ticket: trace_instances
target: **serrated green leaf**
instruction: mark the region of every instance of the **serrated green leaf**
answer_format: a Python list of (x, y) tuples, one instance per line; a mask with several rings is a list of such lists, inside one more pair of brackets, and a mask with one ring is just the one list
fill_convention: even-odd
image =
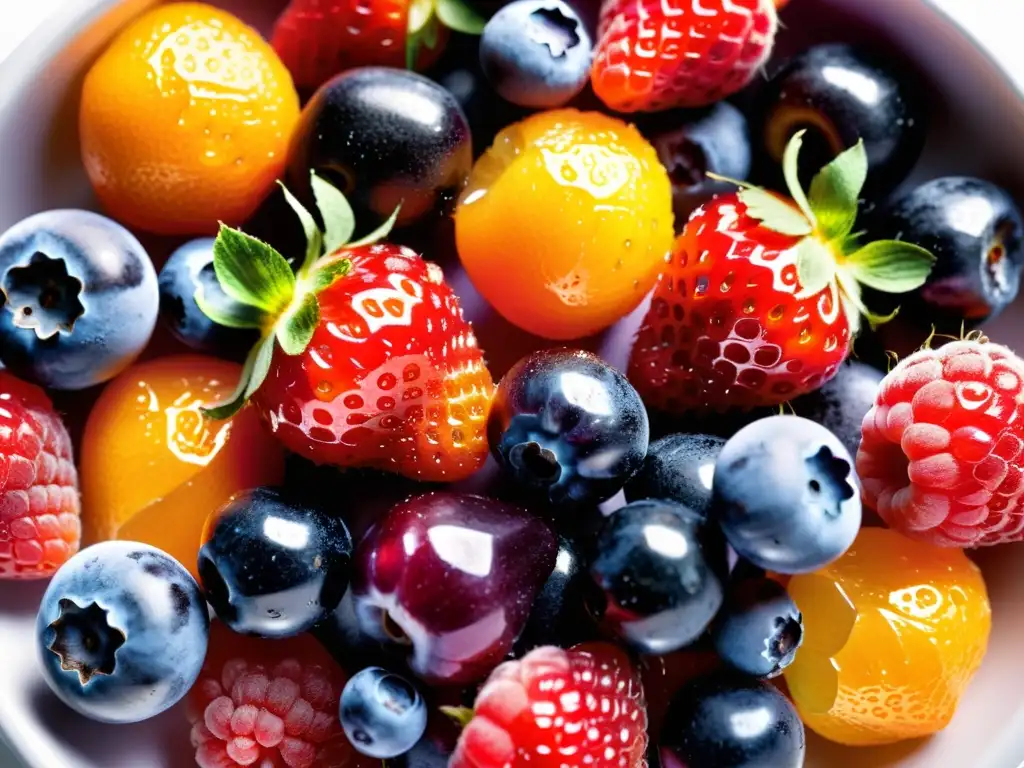
[(738, 198), (747, 206), (747, 215), (760, 221), (763, 226), (778, 233), (798, 237), (812, 234), (813, 226), (803, 213), (788, 202), (763, 189), (751, 187), (743, 189), (738, 193)]
[(348, 274), (351, 269), (351, 260), (343, 257), (337, 257), (326, 260), (318, 265), (310, 276), (311, 288), (311, 293), (318, 294), (339, 279)]
[(485, 18), (477, 12), (467, 0), (435, 0), (436, 13), (442, 24), (454, 31), (472, 35), (480, 35), (487, 23)]
[(783, 157), (783, 173), (790, 194), (797, 206), (811, 224), (812, 228), (816, 224), (814, 212), (808, 201), (799, 179), (799, 155), (803, 144), (803, 140), (806, 130), (802, 130), (794, 134), (787, 145)]
[(867, 178), (868, 160), (863, 141), (859, 140), (855, 146), (841, 153), (823, 168), (812, 180), (809, 203), (815, 217), (819, 233), (828, 240), (844, 238), (851, 232), (857, 217), (860, 194)]
[(234, 392), (226, 402), (214, 407), (201, 409), (205, 415), (215, 420), (221, 420), (229, 418), (239, 411), (253, 394), (257, 391), (266, 379), (272, 359), (275, 341), (273, 333), (262, 337), (252, 349), (246, 359), (241, 376)]
[(914, 244), (898, 241), (887, 240), (868, 243), (847, 258), (843, 268), (861, 284), (886, 293), (903, 293), (914, 290), (925, 283), (935, 262), (935, 258), (929, 251)]
[(835, 277), (836, 265), (834, 255), (827, 245), (814, 237), (805, 237), (797, 246), (796, 266), (800, 289), (796, 298), (801, 299), (817, 294), (829, 285)]
[(351, 206), (341, 191), (324, 179), (312, 172), (311, 183), (316, 203), (324, 223), (323, 245), (327, 254), (331, 254), (348, 242), (355, 230), (355, 216)]
[(314, 293), (307, 293), (296, 304), (283, 314), (275, 327), (277, 340), (285, 354), (294, 356), (302, 353), (308, 346), (320, 320), (320, 310), (317, 298)]
[(260, 309), (251, 306), (228, 300), (223, 297), (213, 298), (207, 298), (201, 284), (195, 291), (193, 298), (202, 313), (216, 324), (227, 327), (241, 329), (259, 328), (271, 322), (273, 318)]
[(226, 294), (236, 301), (262, 310), (271, 315), (278, 315), (291, 301), (295, 285), (295, 277), (285, 258), (271, 246), (238, 230), (222, 225), (214, 246), (214, 267), (219, 283)]
[(397, 220), (401, 210), (401, 205), (398, 205), (386, 221), (382, 223), (379, 227), (364, 237), (348, 244), (348, 248), (350, 249), (372, 244), (384, 239), (392, 230)]

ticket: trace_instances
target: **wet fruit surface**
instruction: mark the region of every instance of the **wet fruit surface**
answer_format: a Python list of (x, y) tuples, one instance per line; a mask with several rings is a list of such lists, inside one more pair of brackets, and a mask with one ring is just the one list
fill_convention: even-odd
[(788, 589), (804, 617), (804, 643), (785, 677), (804, 724), (829, 739), (849, 745), (881, 744), (932, 734), (948, 724), (965, 689), (979, 665), (986, 650), (991, 626), (990, 605), (980, 571), (960, 550), (944, 549), (909, 540), (892, 531), (867, 527), (844, 557), (815, 573), (791, 578)]

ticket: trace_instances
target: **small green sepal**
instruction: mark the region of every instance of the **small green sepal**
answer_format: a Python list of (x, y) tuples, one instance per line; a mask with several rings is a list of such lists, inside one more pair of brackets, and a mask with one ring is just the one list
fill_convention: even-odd
[(273, 316), (258, 308), (236, 302), (217, 302), (207, 300), (201, 284), (195, 291), (193, 298), (202, 313), (219, 325), (237, 329), (251, 329), (264, 327), (272, 322)]
[(285, 258), (271, 246), (238, 230), (222, 225), (213, 249), (215, 273), (225, 294), (236, 301), (259, 309), (272, 316), (280, 314), (289, 303), (294, 292), (295, 276)]
[(845, 267), (859, 283), (880, 291), (890, 293), (905, 293), (921, 287), (926, 281), (933, 267), (935, 260), (934, 255), (922, 247), (901, 241), (884, 240), (872, 242), (862, 247), (847, 258)]
[(464, 729), (474, 717), (475, 713), (473, 709), (466, 707), (446, 706), (442, 706), (438, 709), (453, 721), (460, 729)]
[(268, 374), (272, 358), (275, 341), (274, 334), (263, 336), (252, 349), (247, 357), (238, 383), (234, 392), (226, 402), (214, 407), (201, 409), (204, 415), (215, 420), (228, 419), (237, 413), (264, 382)]
[(824, 289), (834, 280), (837, 268), (834, 255), (828, 245), (813, 237), (805, 237), (797, 245), (797, 255), (796, 264), (797, 274), (801, 289), (797, 295), (798, 300), (815, 295)]
[(422, 48), (433, 50), (437, 47), (441, 39), (441, 27), (445, 27), (453, 31), (471, 35), (480, 35), (486, 25), (486, 19), (477, 12), (468, 0), (411, 0), (409, 8), (406, 35), (406, 67), (411, 70), (415, 68)]
[(373, 244), (387, 237), (394, 227), (400, 214), (401, 209), (401, 205), (398, 205), (389, 217), (380, 226), (364, 237), (347, 244), (346, 248), (357, 248)]
[(813, 225), (802, 212), (787, 201), (766, 190), (754, 187), (750, 187), (741, 190), (737, 195), (747, 208), (746, 214), (761, 222), (762, 226), (780, 234), (798, 237), (810, 235), (813, 231)]
[(317, 206), (324, 220), (323, 244), (327, 254), (331, 254), (349, 242), (355, 232), (355, 216), (350, 204), (337, 188), (313, 172), (311, 176), (311, 184)]
[(298, 355), (305, 351), (310, 342), (320, 320), (320, 310), (316, 292), (303, 293), (298, 301), (286, 310), (275, 325), (275, 333), (277, 340), (285, 354), (292, 356)]
[(318, 265), (309, 278), (312, 283), (312, 293), (319, 294), (339, 279), (346, 276), (351, 269), (352, 264), (350, 259), (342, 257), (333, 257)]
[(800, 130), (793, 136), (785, 149), (782, 162), (784, 178), (793, 200), (809, 222), (812, 229), (816, 226), (815, 213), (810, 204), (799, 180), (799, 155), (803, 144), (803, 140), (806, 130)]
[(487, 23), (485, 18), (475, 10), (467, 0), (435, 0), (436, 15), (443, 25), (454, 31), (470, 35), (481, 35)]
[(859, 140), (855, 146), (843, 152), (823, 168), (811, 181), (809, 204), (816, 218), (818, 232), (823, 238), (830, 241), (844, 238), (850, 234), (857, 219), (860, 196), (867, 178), (868, 160), (863, 140)]

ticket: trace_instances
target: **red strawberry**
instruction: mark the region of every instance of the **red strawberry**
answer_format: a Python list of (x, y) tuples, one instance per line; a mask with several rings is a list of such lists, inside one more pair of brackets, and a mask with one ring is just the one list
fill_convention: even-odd
[(877, 511), (890, 526), (912, 538), (941, 546), (968, 547), (1024, 540), (1024, 361), (1007, 348), (996, 344), (968, 340), (951, 343), (936, 350), (922, 349), (902, 361), (883, 379), (874, 408), (865, 416), (857, 465), (865, 503)]
[(32, 579), (49, 577), (79, 549), (81, 532), (79, 490), (70, 437), (50, 401), (41, 389), (18, 379), (9, 373), (0, 370), (0, 579)]
[(777, 27), (776, 9), (771, 0), (606, 0), (602, 7), (597, 47), (591, 73), (594, 91), (608, 107), (620, 112), (653, 111), (679, 107), (705, 106), (733, 94), (749, 83), (771, 54)]
[(859, 326), (860, 284), (896, 294), (911, 290), (925, 282), (934, 259), (926, 250), (903, 242), (881, 241), (861, 246), (851, 233), (857, 214), (858, 198), (868, 168), (862, 144), (840, 155), (816, 176), (808, 199), (795, 177), (802, 134), (796, 135), (787, 150), (786, 173), (793, 201), (752, 187), (717, 198), (694, 212), (677, 242), (669, 264), (660, 277), (631, 357), (628, 377), (648, 405), (669, 412), (773, 405), (813, 390), (832, 377), (849, 352), (851, 341)]
[(641, 680), (624, 652), (616, 646), (602, 643), (580, 646), (567, 651), (550, 646), (534, 650), (520, 660), (503, 663), (493, 672), (478, 694), (473, 715), (463, 732), (448, 768), (562, 768), (567, 765), (612, 768), (646, 768), (647, 728), (646, 708)]
[(441, 270), (405, 247), (368, 242), (386, 235), (386, 228), (360, 243), (346, 244), (352, 228), (350, 212), (342, 225), (335, 214), (347, 206), (337, 190), (315, 178), (318, 201), (333, 210), (324, 211), (328, 256), (318, 260), (321, 236), (310, 215), (292, 199), (311, 239), (310, 255), (296, 280), (283, 257), (267, 245), (229, 228), (222, 229), (215, 251), (215, 265), (224, 290), (238, 301), (243, 318), (228, 317), (206, 308), (214, 321), (264, 328), (264, 338), (254, 349), (233, 402), (212, 411), (216, 417), (230, 415), (255, 393), (254, 403), (286, 447), (314, 461), (343, 467), (368, 466), (427, 481), (455, 481), (474, 473), (487, 456), (486, 417), (494, 387), (470, 324), (464, 318), (457, 298), (445, 281)]

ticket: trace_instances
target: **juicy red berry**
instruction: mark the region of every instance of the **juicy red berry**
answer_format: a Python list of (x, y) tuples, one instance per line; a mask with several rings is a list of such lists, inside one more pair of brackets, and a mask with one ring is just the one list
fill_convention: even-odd
[(492, 674), (476, 698), (473, 718), (464, 730), (449, 768), (561, 768), (566, 765), (612, 768), (646, 768), (647, 728), (646, 706), (640, 678), (622, 650), (604, 643), (580, 646), (568, 651), (546, 646), (530, 652), (522, 660), (503, 663)]
[(961, 340), (934, 350), (924, 348), (904, 360), (883, 379), (874, 407), (865, 415), (857, 464), (865, 501), (892, 527), (913, 538), (943, 546), (968, 547), (1024, 540), (1024, 407), (1024, 362), (1005, 346)]
[(72, 455), (72, 444), (66, 429), (43, 390), (0, 371), (0, 579), (32, 579), (50, 576), (79, 549), (81, 532), (78, 481)]

